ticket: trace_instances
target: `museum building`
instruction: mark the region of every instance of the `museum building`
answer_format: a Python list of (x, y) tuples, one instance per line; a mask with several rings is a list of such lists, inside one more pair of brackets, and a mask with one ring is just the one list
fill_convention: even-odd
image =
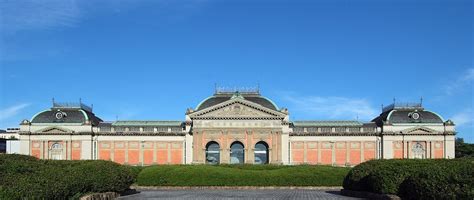
[(216, 90), (213, 95), (205, 99), (193, 109), (187, 109), (184, 121), (153, 121), (119, 120), (111, 122), (105, 122), (95, 115), (90, 107), (81, 103), (60, 103), (54, 102), (51, 108), (36, 114), (29, 120), (22, 120), (19, 131), (21, 153), (43, 159), (74, 160), (95, 159), (110, 160), (121, 164), (136, 165), (175, 164), (216, 164), (220, 163), (239, 164), (313, 164), (351, 166), (373, 159), (442, 158), (454, 158), (454, 146), (455, 126), (451, 120), (444, 121), (442, 117), (434, 112), (427, 110), (419, 103), (402, 104), (396, 103), (384, 107), (380, 115), (369, 122), (352, 121), (290, 121), (288, 109), (278, 107), (272, 100), (261, 95), (258, 90)]

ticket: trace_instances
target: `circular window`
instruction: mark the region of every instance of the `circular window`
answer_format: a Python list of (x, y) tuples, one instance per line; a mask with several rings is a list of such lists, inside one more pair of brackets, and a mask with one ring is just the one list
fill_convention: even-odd
[(420, 117), (419, 113), (416, 112), (412, 114), (412, 118), (416, 120), (420, 118)]
[(65, 115), (61, 112), (57, 112), (55, 115), (56, 119), (62, 119), (64, 116)]

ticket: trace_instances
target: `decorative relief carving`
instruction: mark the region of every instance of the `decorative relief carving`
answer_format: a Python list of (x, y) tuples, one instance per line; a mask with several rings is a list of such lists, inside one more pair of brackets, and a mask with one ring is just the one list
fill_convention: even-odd
[(239, 103), (235, 103), (216, 110), (202, 115), (199, 116), (201, 117), (275, 117), (275, 115), (272, 115), (258, 110)]
[(153, 143), (151, 142), (145, 142), (143, 147), (147, 149), (149, 149), (153, 148)]
[(316, 149), (317, 147), (317, 143), (315, 143), (311, 142), (310, 144), (309, 142), (307, 147), (310, 149)]
[(332, 144), (328, 142), (326, 142), (322, 144), (322, 148), (327, 149), (331, 149), (332, 148)]
[(177, 143), (173, 143), (171, 147), (173, 149), (177, 149), (181, 148), (181, 144)]
[(406, 134), (421, 134), (419, 135), (428, 134), (434, 134), (439, 133), (438, 131), (425, 127), (418, 126), (416, 127), (407, 129), (403, 131), (402, 132)]
[(293, 143), (293, 148), (296, 149), (303, 149), (303, 147), (304, 143), (302, 142), (297, 142)]
[(166, 149), (167, 148), (167, 144), (165, 143), (159, 142), (161, 143), (157, 143), (157, 148), (160, 149)]
[(129, 148), (138, 148), (139, 144), (138, 146), (138, 142), (130, 142), (129, 144)]
[(359, 149), (360, 147), (360, 143), (356, 142), (352, 142), (351, 144), (351, 148), (354, 149)]
[(336, 146), (336, 148), (341, 149), (345, 148), (345, 143), (337, 143)]
[(373, 149), (375, 146), (376, 145), (372, 142), (366, 142), (365, 145), (365, 149)]
[(124, 148), (125, 146), (123, 142), (116, 142), (114, 147), (117, 148)]

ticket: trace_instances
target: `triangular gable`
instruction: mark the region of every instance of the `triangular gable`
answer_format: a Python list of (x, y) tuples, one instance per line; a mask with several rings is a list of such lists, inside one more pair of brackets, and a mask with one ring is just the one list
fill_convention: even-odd
[(403, 130), (402, 133), (405, 134), (435, 134), (439, 132), (433, 129), (421, 126), (416, 126), (418, 127), (415, 127)]
[(221, 103), (199, 111), (189, 114), (189, 118), (284, 118), (287, 114), (281, 112), (270, 109), (250, 101), (246, 100), (243, 98), (233, 98)]
[(43, 129), (41, 129), (35, 132), (40, 133), (50, 133), (54, 134), (61, 133), (73, 133), (73, 131), (69, 129), (64, 128), (55, 126), (50, 126), (52, 127), (47, 127)]

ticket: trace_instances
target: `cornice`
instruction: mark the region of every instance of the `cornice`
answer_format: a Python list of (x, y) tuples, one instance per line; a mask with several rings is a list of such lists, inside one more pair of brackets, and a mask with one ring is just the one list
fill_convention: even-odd
[(293, 136), (378, 136), (381, 134), (377, 133), (368, 132), (352, 133), (328, 133), (330, 132), (322, 133), (317, 132), (299, 133), (295, 133), (293, 132), (288, 135)]
[(186, 134), (186, 132), (99, 132), (94, 134), (97, 136), (185, 136)]

